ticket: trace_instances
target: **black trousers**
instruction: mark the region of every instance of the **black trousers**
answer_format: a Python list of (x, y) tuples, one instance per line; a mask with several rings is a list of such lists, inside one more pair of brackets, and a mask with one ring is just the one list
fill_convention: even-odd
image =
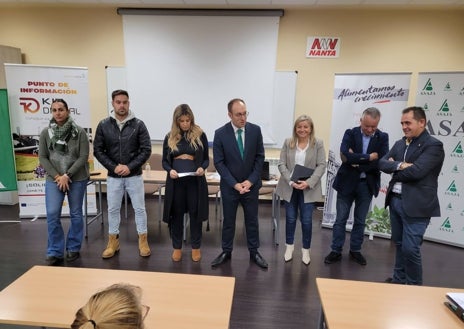
[(251, 254), (255, 253), (259, 247), (259, 235), (258, 212), (258, 206), (259, 188), (255, 187), (250, 190), (250, 192), (244, 194), (240, 194), (234, 189), (227, 187), (221, 187), (221, 195), (223, 202), (223, 211), (224, 217), (222, 233), (222, 249), (226, 252), (232, 252), (235, 233), (236, 216), (238, 205), (241, 204), (243, 208), (247, 240), (247, 246)]
[(171, 237), (174, 250), (175, 249), (181, 249), (182, 247), (184, 224), (184, 217), (185, 213), (188, 213), (190, 218), (190, 227), (191, 245), (193, 249), (199, 249), (201, 245), (202, 231), (202, 221), (198, 221), (198, 182), (196, 177), (190, 176), (179, 178), (174, 180), (174, 194), (172, 207), (173, 215), (171, 226)]

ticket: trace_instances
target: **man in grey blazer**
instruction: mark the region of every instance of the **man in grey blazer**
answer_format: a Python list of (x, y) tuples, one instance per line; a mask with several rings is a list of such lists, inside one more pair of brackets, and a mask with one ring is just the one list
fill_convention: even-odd
[(437, 193), (438, 179), (444, 160), (444, 150), (442, 142), (431, 136), (425, 128), (427, 123), (425, 111), (420, 107), (408, 107), (402, 111), (401, 125), (405, 136), (396, 142), (392, 148), (379, 162), (379, 167), (383, 172), (392, 174), (392, 178), (389, 184), (385, 205), (390, 207), (390, 217), (392, 233), (391, 237), (396, 246), (396, 257), (392, 279), (388, 277), (387, 282), (415, 285), (422, 285), (422, 267), (420, 247), (427, 227), (431, 217), (440, 216), (440, 207)]
[(213, 146), (213, 152), (214, 164), (220, 176), (220, 186), (224, 218), (222, 232), (222, 253), (210, 264), (215, 267), (224, 263), (231, 259), (235, 230), (236, 214), (239, 202), (243, 207), (248, 249), (250, 253), (250, 259), (260, 267), (265, 269), (269, 266), (258, 251), (259, 245), (258, 204), (259, 190), (262, 185), (261, 176), (264, 159), (264, 151), (263, 140), (260, 127), (246, 121), (248, 114), (244, 100), (236, 98), (231, 100), (228, 104), (228, 114), (231, 121), (215, 131)]

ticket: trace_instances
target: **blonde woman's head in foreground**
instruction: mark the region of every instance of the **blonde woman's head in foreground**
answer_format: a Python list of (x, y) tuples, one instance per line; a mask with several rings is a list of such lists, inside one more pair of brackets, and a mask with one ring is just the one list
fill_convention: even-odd
[(148, 311), (148, 307), (141, 304), (141, 288), (139, 287), (127, 284), (116, 284), (94, 294), (85, 305), (78, 310), (76, 314), (75, 319), (71, 326), (72, 329), (144, 329), (143, 321)]

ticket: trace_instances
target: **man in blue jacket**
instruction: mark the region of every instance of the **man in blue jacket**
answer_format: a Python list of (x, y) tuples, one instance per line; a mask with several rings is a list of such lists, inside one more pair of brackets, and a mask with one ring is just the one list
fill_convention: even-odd
[(378, 166), (378, 160), (388, 152), (388, 134), (377, 129), (382, 114), (377, 108), (371, 107), (363, 111), (360, 121), (360, 126), (345, 131), (340, 149), (342, 164), (338, 171), (333, 183), (333, 188), (337, 191), (336, 212), (336, 218), (333, 228), (331, 251), (325, 258), (325, 263), (330, 264), (341, 260), (345, 236), (346, 225), (353, 201), (355, 205), (353, 225), (350, 240), (350, 258), (361, 265), (366, 265), (367, 261), (361, 252), (362, 245), (364, 237), (365, 221), (373, 196), (377, 197), (380, 186), (380, 172)]
[(393, 175), (389, 184), (385, 205), (389, 206), (392, 235), (391, 237), (396, 246), (396, 259), (392, 278), (388, 278), (386, 282), (415, 285), (422, 285), (422, 268), (420, 248), (427, 227), (431, 217), (440, 217), (440, 207), (437, 194), (438, 180), (445, 156), (442, 142), (431, 136), (425, 128), (427, 123), (425, 111), (419, 107), (408, 107), (402, 111), (401, 125), (405, 136), (396, 142), (392, 148), (379, 162), (379, 169)]

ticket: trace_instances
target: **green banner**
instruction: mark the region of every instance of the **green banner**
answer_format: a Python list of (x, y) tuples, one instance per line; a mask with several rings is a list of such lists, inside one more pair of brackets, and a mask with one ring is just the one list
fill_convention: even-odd
[(7, 92), (6, 89), (0, 89), (0, 163), (2, 167), (0, 171), (0, 192), (17, 190), (17, 183), (15, 165), (11, 134)]

